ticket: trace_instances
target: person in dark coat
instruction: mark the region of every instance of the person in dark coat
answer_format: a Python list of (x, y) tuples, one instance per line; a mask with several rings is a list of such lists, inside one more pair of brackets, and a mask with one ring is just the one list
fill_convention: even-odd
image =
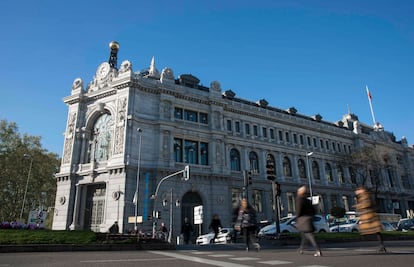
[(187, 217), (184, 220), (184, 224), (182, 224), (181, 233), (183, 236), (184, 242), (185, 244), (189, 244), (190, 237), (193, 230), (192, 226)]
[(109, 228), (109, 232), (112, 234), (118, 234), (119, 232), (119, 226), (117, 221), (115, 221), (113, 225)]
[(376, 235), (379, 242), (379, 247), (378, 252), (381, 253), (387, 252), (386, 251), (381, 233), (382, 229), (382, 225), (373, 207), (371, 200), (370, 195), (368, 191), (365, 187), (358, 187), (355, 192), (357, 198), (357, 202), (355, 206), (359, 217), (359, 231), (361, 235)]
[(315, 250), (314, 256), (318, 257), (322, 256), (321, 250), (314, 237), (313, 233), (315, 229), (313, 223), (313, 218), (315, 214), (315, 210), (311, 202), (307, 197), (307, 186), (302, 186), (297, 189), (296, 210), (296, 228), (300, 231), (301, 235), (301, 241), (299, 249), (299, 253), (303, 255), (304, 246), (307, 240), (311, 243)]
[(213, 230), (215, 235), (214, 236), (213, 241), (214, 243), (216, 238), (217, 238), (219, 231), (222, 226), (219, 216), (216, 213), (213, 217), (211, 222), (208, 228)]
[(247, 199), (243, 198), (239, 209), (238, 214), (237, 220), (235, 226), (235, 230), (242, 231), (244, 238), (246, 246), (246, 251), (250, 251), (250, 244), (258, 251), (260, 250), (260, 246), (257, 242), (256, 235), (257, 225), (256, 212), (254, 208), (248, 203)]

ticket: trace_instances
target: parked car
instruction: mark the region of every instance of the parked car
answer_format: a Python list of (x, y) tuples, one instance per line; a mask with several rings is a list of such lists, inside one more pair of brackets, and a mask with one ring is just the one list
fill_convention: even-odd
[(397, 229), (389, 222), (383, 221), (381, 222), (383, 229), (383, 231), (394, 231)]
[(332, 226), (330, 228), (330, 232), (334, 233), (343, 232), (359, 232), (359, 219), (357, 218), (353, 218), (355, 219), (351, 219)]
[[(279, 223), (280, 227), (280, 232), (283, 233), (289, 233), (298, 232), (298, 230), (295, 226), (296, 222), (296, 216), (292, 216), (290, 217), (285, 217), (281, 219)], [(329, 232), (329, 226), (327, 222), (323, 216), (319, 215), (315, 215), (314, 218), (313, 222), (315, 227), (315, 232), (321, 233), (322, 232)], [(261, 238), (271, 237), (276, 235), (276, 225), (277, 224), (273, 223), (267, 226), (266, 226), (259, 230), (258, 236)]]
[(398, 222), (397, 226), (397, 230), (400, 231), (405, 231), (414, 230), (414, 219), (413, 219), (405, 218), (407, 219), (402, 219)]
[(223, 227), (225, 228), (220, 228), (219, 232), (217, 236), (216, 240), (214, 240), (214, 232), (210, 232), (206, 234), (198, 236), (196, 240), (196, 244), (199, 245), (203, 245), (217, 243), (226, 243), (231, 241), (232, 236), (233, 232), (233, 228), (227, 227)]

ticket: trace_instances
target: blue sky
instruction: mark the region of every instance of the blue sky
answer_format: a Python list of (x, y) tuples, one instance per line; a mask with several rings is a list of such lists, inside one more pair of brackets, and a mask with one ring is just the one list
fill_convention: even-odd
[(414, 1), (353, 1), (298, 1), (197, 0), (107, 1), (91, 1), (7, 0), (0, 3), (1, 14), (0, 43), (1, 58), (0, 71), (0, 118), (17, 123), (20, 132), (42, 137), (42, 146), (48, 150), (61, 156), (68, 109), (61, 99), (70, 94), (74, 78), (81, 77), (85, 84), (91, 81), (99, 64), (109, 59), (108, 43), (116, 39), (120, 44), (118, 64), (127, 59), (131, 61), (135, 72), (148, 67), (153, 55), (159, 70), (168, 67), (172, 68), (176, 77), (181, 74), (190, 73), (198, 77), (206, 87), (214, 80), (220, 81), (223, 91), (232, 89), (238, 97), (253, 101), (265, 98), (271, 106), (284, 109), (295, 107), (299, 113), (310, 116), (321, 113), (323, 120), (333, 122), (339, 120), (350, 110), (364, 123), (373, 125), (365, 84), (370, 88), (376, 119), (399, 140), (405, 135), (410, 145), (414, 143), (414, 110), (412, 106), (414, 95)]

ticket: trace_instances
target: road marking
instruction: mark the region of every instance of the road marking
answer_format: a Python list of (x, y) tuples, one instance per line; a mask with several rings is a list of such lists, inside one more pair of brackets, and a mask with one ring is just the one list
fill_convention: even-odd
[(248, 257), (240, 257), (236, 258), (230, 258), (230, 260), (243, 261), (247, 261), (260, 260), (260, 258)]
[(212, 254), (214, 255), (209, 255), (207, 256), (214, 257), (231, 257), (235, 255), (227, 254)]
[(253, 266), (238, 264), (225, 262), (207, 259), (192, 256), (188, 256), (180, 254), (167, 252), (159, 251), (150, 251), (151, 253), (175, 258), (194, 262), (212, 265), (214, 266), (227, 267), (251, 267)]
[[(89, 260), (79, 261), (82, 263), (98, 263), (115, 262), (135, 262), (152, 261), (163, 261), (168, 260), (164, 258), (152, 258), (150, 259), (123, 259), (105, 260)], [(169, 260), (174, 260), (176, 259), (167, 259)]]
[(272, 260), (268, 261), (260, 261), (259, 263), (270, 265), (275, 265), (290, 264), (294, 262), (291, 262), (287, 261), (275, 260)]
[(193, 254), (202, 255), (208, 254), (211, 254), (213, 252), (199, 251), (190, 252)]

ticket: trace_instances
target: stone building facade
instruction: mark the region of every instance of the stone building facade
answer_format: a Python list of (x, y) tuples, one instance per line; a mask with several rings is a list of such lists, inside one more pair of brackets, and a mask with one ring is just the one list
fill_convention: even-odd
[[(153, 211), (157, 211), (161, 221), (172, 228), (173, 236), (179, 235), (181, 224), (186, 216), (194, 223), (194, 207), (203, 205), (203, 224), (193, 228), (198, 232), (206, 232), (213, 214), (218, 214), (224, 226), (232, 225), (232, 212), (242, 196), (246, 194), (258, 213), (258, 218), (262, 220), (274, 220), (272, 183), (267, 178), (266, 169), (270, 161), (274, 165), (276, 180), (281, 185), (280, 204), (280, 217), (295, 213), (296, 190), (299, 185), (311, 183), (313, 195), (319, 196), (318, 211), (326, 215), (333, 206), (341, 206), (351, 211), (354, 200), (353, 188), (361, 182), (361, 178), (342, 160), (361, 147), (379, 147), (389, 155), (388, 168), (382, 172), (378, 198), (381, 212), (405, 214), (406, 210), (414, 209), (414, 152), (405, 139), (398, 141), (379, 124), (373, 127), (360, 122), (355, 114), (346, 114), (337, 122), (325, 122), (321, 115), (307, 116), (301, 114), (294, 108), (284, 110), (269, 106), (266, 100), (252, 101), (241, 99), (231, 90), (223, 90), (217, 81), (211, 82), (210, 87), (201, 86), (198, 78), (190, 74), (175, 76), (172, 69), (166, 67), (159, 73), (153, 58), (149, 68), (135, 72), (130, 61), (124, 60), (118, 69), (117, 62), (118, 43), (111, 43), (111, 53), (109, 61), (100, 65), (93, 80), (85, 87), (81, 78), (75, 79), (70, 96), (63, 98), (68, 107), (68, 116), (61, 167), (56, 175), (57, 189), (53, 229), (89, 229), (105, 233), (114, 221), (118, 221), (122, 232), (126, 233), (134, 230), (135, 226), (144, 231), (151, 231), (154, 222)], [(253, 182), (245, 191), (244, 184), (245, 169)], [(190, 165), (190, 180), (182, 179), (182, 171)], [(150, 198), (159, 187), (156, 198)], [(162, 179), (176, 172), (180, 174)]]

